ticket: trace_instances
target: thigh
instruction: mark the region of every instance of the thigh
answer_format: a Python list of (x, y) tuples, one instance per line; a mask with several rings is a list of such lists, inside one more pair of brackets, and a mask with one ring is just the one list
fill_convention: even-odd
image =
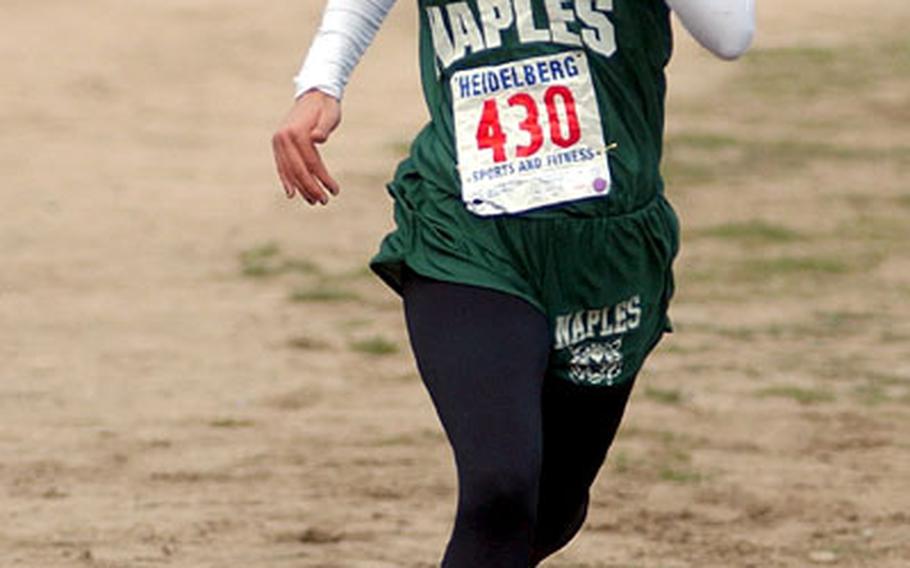
[(541, 416), (541, 395), (550, 347), (550, 336), (546, 317), (528, 303), (508, 294), (472, 286), (442, 282), (407, 273), (404, 280), (403, 295), (409, 336), (419, 369), (441, 421), (453, 446), (460, 473), (488, 468), (493, 463), (511, 459), (524, 470), (539, 472), (542, 439)]
[(634, 380), (614, 387), (595, 387), (579, 385), (551, 376), (544, 385), (543, 404), (544, 447), (539, 505), (539, 519), (542, 531), (562, 532), (563, 525), (577, 521), (580, 514), (583, 518), (588, 498), (588, 491), (603, 463), (621, 422)]

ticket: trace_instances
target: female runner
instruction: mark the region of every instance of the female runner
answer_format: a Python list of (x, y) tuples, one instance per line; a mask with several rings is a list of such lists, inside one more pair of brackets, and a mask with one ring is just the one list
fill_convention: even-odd
[[(671, 265), (678, 249), (678, 220), (665, 198), (659, 169), (664, 125), (665, 69), (672, 51), (670, 9), (700, 43), (722, 58), (733, 59), (748, 49), (754, 28), (754, 0), (420, 0), (420, 69), (431, 120), (416, 139), (388, 188), (394, 200), (396, 230), (388, 235), (370, 266), (403, 297), (408, 331), (418, 366), (454, 452), (459, 482), (458, 508), (443, 567), (531, 567), (567, 544), (579, 530), (587, 513), (588, 493), (618, 427), (634, 380), (646, 357), (669, 327), (667, 308), (673, 290)], [(297, 102), (273, 141), (277, 168), (287, 196), (325, 205), (340, 190), (316, 150), (340, 123), (340, 101), (348, 79), (395, 0), (328, 0), (323, 21), (297, 80)]]

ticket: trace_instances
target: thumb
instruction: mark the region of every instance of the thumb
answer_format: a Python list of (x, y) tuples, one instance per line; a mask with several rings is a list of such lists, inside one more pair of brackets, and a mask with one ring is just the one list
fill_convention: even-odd
[(313, 141), (320, 144), (326, 142), (330, 135), (337, 125), (337, 120), (335, 114), (329, 109), (324, 109), (319, 114), (316, 125), (315, 125), (310, 134)]

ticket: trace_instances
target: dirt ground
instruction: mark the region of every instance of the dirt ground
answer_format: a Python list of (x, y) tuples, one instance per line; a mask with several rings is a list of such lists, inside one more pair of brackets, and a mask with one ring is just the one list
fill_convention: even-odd
[[(0, 567), (360, 567), (433, 566), (446, 540), (455, 491), (450, 455), (410, 359), (398, 299), (369, 275), (364, 266), (392, 221), (383, 185), (425, 117), (417, 87), (413, 3), (401, 1), (357, 75), (345, 103), (345, 124), (326, 151), (345, 192), (331, 207), (314, 211), (284, 199), (272, 174), (269, 135), (289, 105), (290, 79), (315, 25), (321, 1), (253, 2), (234, 0), (3, 0), (0, 178), (0, 514)], [(760, 0), (760, 33), (753, 53), (735, 65), (714, 60), (681, 34), (671, 72), (666, 170), (670, 195), (685, 224), (674, 315), (677, 330), (651, 359), (638, 385), (625, 423), (594, 492), (592, 513), (583, 533), (549, 567), (796, 567), (814, 565), (897, 568), (910, 565), (910, 92), (910, 4), (904, 0), (867, 0), (849, 8), (823, 0)]]

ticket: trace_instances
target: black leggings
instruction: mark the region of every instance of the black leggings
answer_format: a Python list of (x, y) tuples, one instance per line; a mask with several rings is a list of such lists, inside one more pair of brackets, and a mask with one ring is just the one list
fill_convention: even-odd
[(445, 568), (528, 568), (566, 545), (581, 527), (587, 512), (588, 493), (619, 425), (632, 385), (602, 388), (578, 386), (545, 375), (552, 341), (546, 317), (528, 303), (514, 296), (482, 288), (437, 281), (406, 272), (403, 293), (409, 335), (421, 375), (452, 446), (458, 472), (459, 494), (455, 526), (442, 563)]

